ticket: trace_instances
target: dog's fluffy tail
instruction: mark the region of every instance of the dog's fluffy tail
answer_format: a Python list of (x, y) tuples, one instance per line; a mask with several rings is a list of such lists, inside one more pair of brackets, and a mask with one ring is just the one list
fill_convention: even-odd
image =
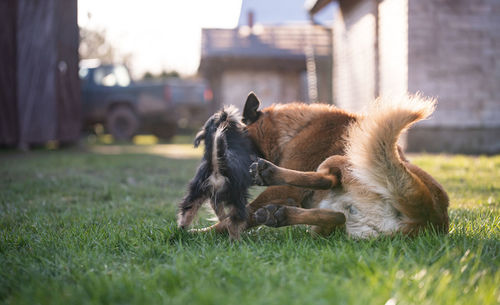
[[(417, 96), (406, 96), (396, 99), (381, 98), (374, 102), (368, 109), (368, 114), (349, 127), (347, 135), (347, 149), (346, 154), (351, 164), (352, 174), (363, 186), (396, 204), (400, 202), (409, 200), (408, 195), (422, 186), (422, 182), (407, 169), (398, 152), (397, 142), (401, 133), (415, 123), (430, 116), (434, 111), (436, 102), (432, 99), (427, 99)], [(397, 206), (394, 207), (399, 210)]]

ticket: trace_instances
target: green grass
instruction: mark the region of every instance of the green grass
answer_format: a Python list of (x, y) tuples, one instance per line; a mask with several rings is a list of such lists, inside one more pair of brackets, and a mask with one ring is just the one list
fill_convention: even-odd
[[(241, 243), (230, 243), (226, 237), (213, 234), (194, 235), (179, 231), (175, 223), (176, 204), (184, 194), (185, 185), (193, 174), (198, 163), (197, 159), (172, 159), (161, 156), (171, 146), (164, 146), (159, 152), (147, 146), (132, 154), (110, 155), (88, 151), (38, 151), (22, 154), (7, 152), (0, 153), (0, 303), (11, 304), (307, 304), (384, 304), (391, 299), (397, 304), (500, 304), (500, 156), (481, 157), (416, 155), (410, 158), (438, 179), (449, 192), (452, 201), (450, 235), (442, 236), (429, 232), (413, 239), (400, 236), (359, 241), (338, 233), (327, 238), (312, 238), (304, 227), (274, 229), (260, 228), (244, 234)], [(196, 226), (207, 225), (206, 220), (201, 220)]]

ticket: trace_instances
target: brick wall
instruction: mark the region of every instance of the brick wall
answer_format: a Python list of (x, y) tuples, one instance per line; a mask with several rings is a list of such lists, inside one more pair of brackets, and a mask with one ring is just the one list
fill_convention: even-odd
[(478, 153), (500, 153), (500, 0), (346, 0), (340, 2), (340, 9), (334, 23), (333, 82), (334, 102), (341, 107), (350, 110), (358, 110), (377, 95), (395, 95), (407, 91), (411, 93), (420, 92), (424, 95), (438, 98), (438, 107), (432, 118), (416, 125), (408, 134), (408, 149), (416, 151)]
[[(416, 150), (423, 148), (429, 151), (439, 151), (477, 153), (492, 153), (500, 151), (500, 2), (496, 0), (440, 0), (425, 0), (409, 1), (409, 19), (408, 88), (410, 92), (420, 91), (425, 95), (438, 97), (438, 107), (432, 119), (424, 122), (409, 134), (410, 148)], [(440, 141), (429, 141), (428, 137), (435, 138), (439, 133)]]
[(409, 10), (409, 90), (422, 92), (427, 95), (439, 97), (439, 105), (433, 120), (427, 121), (425, 126), (459, 127), (463, 128), (476, 127), (500, 127), (500, 2), (496, 0), (460, 0), (450, 1), (421, 0), (410, 1)]

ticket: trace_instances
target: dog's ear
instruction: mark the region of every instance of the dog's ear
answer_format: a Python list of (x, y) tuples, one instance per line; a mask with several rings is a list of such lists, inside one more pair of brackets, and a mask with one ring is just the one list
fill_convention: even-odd
[(256, 95), (252, 92), (250, 92), (248, 96), (244, 107), (243, 118), (243, 122), (246, 124), (250, 124), (256, 121), (259, 117), (261, 113), (258, 109), (261, 103), (260, 102)]
[(202, 140), (204, 140), (205, 134), (205, 128), (202, 128), (196, 135), (194, 141), (194, 147), (197, 148)]

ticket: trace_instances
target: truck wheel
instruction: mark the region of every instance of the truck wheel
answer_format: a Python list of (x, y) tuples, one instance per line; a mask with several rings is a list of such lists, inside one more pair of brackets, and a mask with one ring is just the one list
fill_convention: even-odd
[(107, 116), (106, 125), (108, 130), (112, 135), (115, 140), (131, 140), (133, 136), (137, 133), (139, 126), (139, 120), (134, 112), (130, 107), (126, 106), (118, 106), (111, 109)]
[(176, 134), (177, 130), (177, 124), (175, 123), (163, 123), (161, 124), (155, 125), (153, 129), (153, 134), (157, 137), (162, 140), (169, 140)]

